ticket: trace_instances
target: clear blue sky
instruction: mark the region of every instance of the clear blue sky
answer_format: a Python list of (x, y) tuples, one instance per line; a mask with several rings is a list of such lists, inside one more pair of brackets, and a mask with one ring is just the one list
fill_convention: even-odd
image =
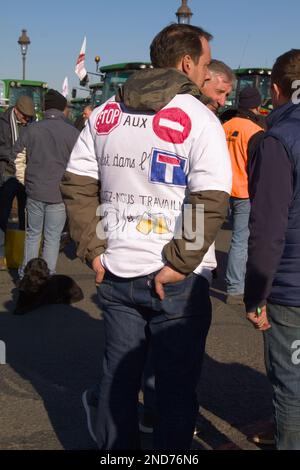
[[(86, 68), (90, 71), (95, 71), (94, 56), (101, 55), (101, 65), (128, 61), (149, 60), (149, 44), (157, 32), (171, 22), (176, 21), (175, 13), (182, 0), (53, 0), (45, 2), (34, 0), (1, 0), (1, 10), (0, 46), (1, 47), (0, 78), (21, 78), (22, 69), (20, 48), (17, 42), (22, 28), (26, 28), (31, 41), (27, 56), (27, 78), (47, 81), (50, 87), (57, 88), (60, 92), (64, 77), (68, 76), (70, 88), (79, 83), (74, 71), (75, 64), (84, 36), (87, 35), (87, 47)], [(300, 48), (299, 22), (300, 12), (300, 0), (287, 0), (283, 3), (270, 0), (252, 0), (248, 2), (244, 0), (189, 0), (188, 3), (193, 13), (192, 24), (199, 25), (213, 34), (212, 51), (214, 57), (224, 61), (233, 68), (239, 66), (271, 66), (278, 55), (292, 48)]]

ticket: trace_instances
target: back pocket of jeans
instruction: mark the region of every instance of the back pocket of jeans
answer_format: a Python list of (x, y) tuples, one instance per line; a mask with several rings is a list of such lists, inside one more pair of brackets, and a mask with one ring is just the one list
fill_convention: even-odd
[(178, 282), (172, 283), (164, 284), (164, 288), (165, 294), (167, 298), (176, 297), (185, 298), (189, 297), (193, 288), (195, 276), (197, 276), (193, 273), (189, 274), (186, 278), (181, 281), (176, 281)]

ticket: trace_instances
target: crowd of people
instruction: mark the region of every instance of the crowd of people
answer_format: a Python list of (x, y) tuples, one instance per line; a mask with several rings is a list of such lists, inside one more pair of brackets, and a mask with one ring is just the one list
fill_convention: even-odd
[[(89, 431), (100, 450), (140, 449), (140, 430), (153, 433), (154, 448), (161, 450), (188, 450), (191, 446), (198, 409), (196, 391), (212, 315), (209, 288), (216, 272), (215, 239), (228, 214), (232, 220), (232, 234), (226, 274), (227, 303), (245, 305), (247, 319), (264, 335), (266, 369), (274, 391), (275, 440), (277, 449), (300, 449), (300, 368), (293, 358), (294, 346), (300, 338), (300, 156), (299, 126), (300, 106), (293, 101), (294, 83), (300, 76), (300, 50), (294, 49), (276, 59), (271, 76), (271, 91), (274, 110), (265, 121), (260, 115), (261, 96), (256, 88), (246, 87), (240, 91), (237, 109), (227, 114), (221, 112), (235, 84), (235, 74), (225, 63), (211, 58), (211, 34), (196, 26), (171, 24), (157, 34), (150, 45), (152, 68), (141, 70), (132, 75), (114, 97), (94, 110), (86, 107), (77, 128), (67, 119), (67, 100), (58, 92), (51, 89), (46, 93), (44, 120), (34, 123), (34, 106), (30, 98), (23, 96), (0, 117), (0, 269), (5, 269), (5, 234), (13, 199), (17, 197), (20, 229), (25, 230), (24, 258), (18, 270), (21, 281), (27, 265), (41, 255), (48, 276), (55, 275), (61, 236), (67, 221), (71, 237), (76, 242), (77, 256), (94, 270), (99, 303), (104, 318), (105, 346), (102, 378), (82, 395)], [(138, 395), (142, 387), (144, 394), (144, 415), (139, 418)]]

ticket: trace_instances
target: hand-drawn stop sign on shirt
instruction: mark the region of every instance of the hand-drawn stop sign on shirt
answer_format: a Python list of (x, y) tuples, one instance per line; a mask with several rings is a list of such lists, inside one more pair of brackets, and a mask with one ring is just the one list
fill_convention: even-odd
[(95, 128), (98, 135), (107, 135), (119, 125), (121, 120), (122, 112), (120, 107), (118, 103), (112, 102), (108, 102), (99, 114), (96, 119)]
[(191, 120), (185, 112), (179, 108), (168, 108), (160, 111), (156, 114), (153, 120), (153, 129), (156, 135), (161, 139), (168, 142), (176, 144), (180, 144), (184, 142), (189, 135), (192, 127)]

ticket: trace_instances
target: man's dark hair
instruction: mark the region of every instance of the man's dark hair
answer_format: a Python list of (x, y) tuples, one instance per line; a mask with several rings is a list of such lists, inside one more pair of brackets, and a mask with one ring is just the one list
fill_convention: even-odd
[(271, 82), (276, 84), (280, 87), (282, 92), (285, 97), (290, 98), (295, 90), (292, 87), (293, 82), (300, 79), (300, 49), (292, 49), (277, 58), (272, 70), (271, 77)]
[(212, 35), (202, 29), (202, 28), (191, 25), (183, 24), (171, 24), (163, 29), (153, 40), (150, 47), (150, 55), (153, 66), (157, 68), (171, 68), (176, 67), (183, 56), (187, 54), (191, 56), (192, 60), (197, 64), (202, 53), (202, 46), (199, 39), (203, 37), (209, 41), (212, 39)]

